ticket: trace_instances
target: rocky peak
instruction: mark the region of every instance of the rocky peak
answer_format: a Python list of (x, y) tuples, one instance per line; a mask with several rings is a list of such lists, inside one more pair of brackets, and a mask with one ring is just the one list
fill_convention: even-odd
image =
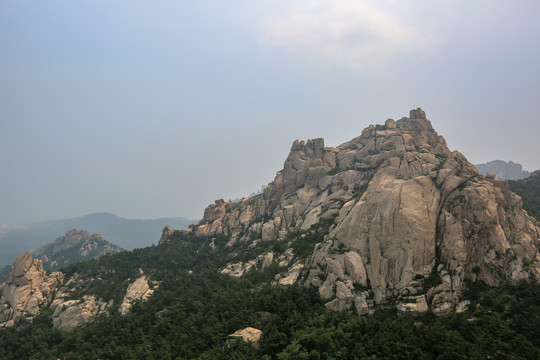
[(162, 243), (166, 241), (173, 235), (174, 231), (174, 229), (172, 229), (170, 225), (168, 225), (163, 228), (161, 237), (159, 241), (159, 243)]
[[(338, 310), (356, 308), (359, 313), (366, 313), (375, 304), (391, 300), (405, 304), (402, 308), (426, 309), (430, 307), (440, 313), (455, 309), (465, 280), (482, 281), (493, 286), (504, 280), (514, 281), (540, 275), (540, 264), (538, 256), (539, 231), (523, 209), (519, 197), (510, 191), (506, 181), (482, 177), (463, 155), (449, 150), (443, 137), (438, 135), (422, 109), (418, 108), (399, 120), (387, 119), (384, 125), (371, 125), (362, 131), (361, 135), (335, 148), (325, 147), (323, 139), (294, 142), (283, 168), (261, 194), (235, 203), (219, 200), (205, 210), (205, 218), (188, 230), (200, 235), (222, 234), (231, 237), (231, 245), (237, 241), (250, 242), (255, 246), (262, 241), (283, 241), (291, 231), (308, 231), (314, 226), (324, 227), (327, 232), (323, 242), (317, 244), (309, 259), (296, 259), (289, 269), (301, 283), (318, 287), (322, 298), (328, 300), (327, 308)], [(429, 276), (435, 276), (441, 283), (428, 289), (425, 285)], [(417, 296), (426, 306), (406, 303), (407, 296)], [(370, 290), (357, 293), (356, 285)]]
[(416, 109), (414, 109), (410, 110), (410, 116), (408, 116), (412, 119), (426, 119), (426, 115), (424, 111), (419, 107)]
[(63, 281), (63, 274), (59, 272), (55, 272), (47, 275), (43, 268), (41, 260), (33, 259), (31, 253), (28, 252), (19, 256), (13, 265), (12, 271), (8, 280), (0, 286), (0, 327), (7, 327), (11, 326), (16, 322), (22, 319), (31, 321), (40, 311), (42, 306), (51, 301), (56, 291)]
[(41, 259), (46, 269), (56, 269), (69, 264), (75, 261), (79, 261), (86, 258), (96, 258), (104, 255), (118, 252), (123, 250), (115, 245), (110, 243), (104, 239), (102, 235), (98, 234), (91, 234), (87, 231), (74, 228), (67, 231), (65, 235), (57, 238), (54, 242), (45, 244), (38, 249), (32, 252), (33, 257)]

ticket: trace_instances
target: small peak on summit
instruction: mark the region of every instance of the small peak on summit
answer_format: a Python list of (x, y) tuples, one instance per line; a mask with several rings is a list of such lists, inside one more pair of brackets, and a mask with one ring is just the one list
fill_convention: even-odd
[(313, 150), (320, 150), (324, 149), (324, 138), (317, 138), (313, 139), (308, 139), (307, 143), (303, 140), (295, 140), (292, 145), (291, 147), (291, 151), (294, 151), (303, 150), (307, 148), (311, 148)]
[(414, 109), (410, 110), (410, 119), (426, 119), (426, 115), (424, 111), (419, 107), (416, 109)]

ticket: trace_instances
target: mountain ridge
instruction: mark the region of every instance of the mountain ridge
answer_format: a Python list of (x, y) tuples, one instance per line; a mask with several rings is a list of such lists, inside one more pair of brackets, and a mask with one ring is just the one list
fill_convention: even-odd
[[(471, 301), (463, 298), (464, 292), (479, 282), (493, 287), (501, 284), (534, 281), (540, 274), (540, 228), (522, 207), (521, 198), (509, 190), (508, 181), (480, 175), (476, 169), (460, 152), (449, 150), (443, 137), (438, 135), (420, 107), (399, 120), (387, 119), (384, 125), (371, 125), (359, 136), (335, 148), (325, 147), (323, 138), (294, 142), (283, 168), (261, 194), (238, 202), (217, 200), (205, 210), (203, 219), (186, 230), (176, 230), (166, 225), (157, 246), (105, 256), (97, 260), (73, 264), (51, 279), (41, 272), (42, 262), (26, 255), (19, 257), (10, 281), (3, 285), (0, 314), (3, 326), (13, 326), (11, 309), (27, 306), (21, 317), (36, 316), (43, 309), (50, 309), (53, 328), (68, 330), (80, 326), (102, 314), (116, 314), (121, 311), (120, 304), (131, 304), (129, 289), (139, 288), (142, 295), (154, 290), (148, 298), (140, 297), (138, 304), (150, 302), (157, 320), (171, 301), (170, 289), (188, 284), (199, 284), (201, 288), (185, 289), (210, 295), (220, 281), (227, 284), (249, 284), (254, 292), (262, 286), (280, 289), (292, 286), (316, 292), (325, 309), (367, 315), (392, 306), (401, 314), (419, 314), (429, 311), (439, 315), (468, 311)], [(12, 294), (28, 291), (25, 279), (38, 279), (29, 294), (44, 301), (14, 304)], [(40, 294), (40, 281), (50, 279), (46, 298)], [(212, 279), (214, 285), (205, 286), (205, 279)], [(193, 300), (192, 306), (199, 307), (200, 300)], [(237, 282), (223, 280), (239, 278)]]
[[(323, 241), (314, 245), (314, 251), (309, 260), (297, 259), (289, 268), (285, 279), (278, 279), (277, 283), (301, 283), (317, 287), (328, 308), (336, 310), (356, 308), (359, 313), (369, 311), (377, 304), (397, 300), (408, 311), (424, 311), (430, 308), (439, 313), (456, 310), (466, 281), (482, 281), (494, 287), (505, 279), (516, 281), (540, 275), (540, 263), (538, 258), (539, 230), (523, 209), (520, 197), (511, 192), (507, 181), (479, 175), (477, 170), (460, 152), (449, 150), (443, 137), (438, 135), (422, 110), (418, 108), (398, 121), (389, 118), (384, 125), (371, 125), (359, 136), (337, 147), (325, 147), (323, 138), (294, 142), (283, 168), (260, 195), (234, 203), (220, 199), (205, 209), (203, 219), (197, 224), (192, 224), (187, 231), (200, 236), (224, 235), (230, 237), (229, 245), (239, 242), (250, 243), (255, 249), (268, 241), (286, 241), (288, 233), (300, 231), (307, 235), (313, 227), (325, 232)], [(258, 260), (231, 264), (222, 271), (238, 277), (262, 264)], [(423, 285), (433, 273), (440, 282), (426, 293)], [(166, 228), (159, 243), (165, 243), (174, 230)], [(372, 289), (355, 295), (355, 285)], [(259, 259), (270, 255), (261, 253)]]
[(18, 255), (29, 250), (35, 250), (44, 244), (54, 241), (57, 237), (73, 228), (84, 229), (91, 233), (96, 233), (100, 234), (109, 241), (125, 249), (148, 246), (158, 241), (160, 231), (167, 224), (184, 230), (193, 220), (180, 217), (149, 219), (127, 219), (111, 213), (101, 212), (73, 218), (42, 221), (28, 224), (23, 227), (19, 225), (15, 229), (3, 228), (3, 234), (0, 238), (0, 244), (4, 250), (0, 255), (0, 267), (13, 263)]

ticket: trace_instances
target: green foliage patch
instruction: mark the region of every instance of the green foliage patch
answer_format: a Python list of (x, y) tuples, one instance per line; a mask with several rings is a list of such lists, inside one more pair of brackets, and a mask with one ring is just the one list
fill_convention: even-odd
[(520, 180), (509, 180), (508, 182), (512, 191), (521, 196), (523, 201), (523, 205), (524, 209), (528, 212), (528, 214), (534, 217), (538, 220), (540, 220), (540, 173), (535, 172), (528, 178)]
[[(113, 255), (93, 261), (71, 265), (65, 271), (67, 276), (74, 276), (99, 278), (108, 274), (122, 285), (109, 284), (113, 289), (112, 299), (116, 292), (122, 294), (129, 279), (138, 276), (139, 268), (160, 284), (147, 302), (136, 302), (130, 314), (122, 317), (116, 309), (83, 327), (67, 332), (53, 330), (47, 308), (31, 323), (21, 323), (14, 327), (0, 330), (0, 359), (374, 359), (540, 359), (540, 288), (538, 284), (525, 282), (493, 288), (471, 283), (466, 295), (472, 301), (469, 312), (439, 316), (428, 313), (417, 317), (397, 316), (395, 309), (379, 310), (372, 316), (360, 317), (350, 312), (336, 313), (325, 309), (316, 289), (298, 286), (274, 287), (266, 283), (280, 270), (276, 263), (263, 271), (254, 271), (242, 278), (225, 277), (218, 272), (226, 262), (231, 249), (226, 247), (226, 238), (199, 238), (185, 234), (166, 244)], [(229, 334), (249, 326), (264, 331), (258, 350), (240, 341), (226, 345)], [(215, 251), (208, 245), (211, 240), (216, 246)]]

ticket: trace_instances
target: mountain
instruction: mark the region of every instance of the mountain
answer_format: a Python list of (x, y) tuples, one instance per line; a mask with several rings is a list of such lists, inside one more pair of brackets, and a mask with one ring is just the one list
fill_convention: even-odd
[[(125, 250), (105, 240), (100, 234), (91, 234), (84, 230), (75, 229), (71, 229), (63, 236), (59, 237), (53, 242), (42, 245), (39, 249), (32, 251), (33, 258), (40, 259), (44, 270), (54, 271), (75, 262), (97, 258), (108, 254), (112, 254)], [(0, 272), (0, 283), (4, 283), (8, 279), (13, 266), (7, 264)]]
[[(296, 255), (303, 246), (308, 259), (297, 258), (280, 283), (298, 282), (316, 287), (329, 309), (340, 310), (356, 307), (358, 312), (368, 312), (379, 304), (395, 300), (403, 310), (420, 311), (430, 308), (437, 313), (452, 311), (457, 307), (466, 282), (481, 281), (494, 287), (504, 280), (516, 281), (540, 275), (540, 263), (537, 258), (539, 242), (539, 229), (523, 209), (520, 197), (510, 191), (507, 181), (479, 175), (475, 167), (458, 151), (450, 152), (444, 139), (438, 135), (421, 109), (410, 111), (410, 117), (366, 128), (360, 136), (335, 148), (324, 147), (324, 140), (295, 141), (282, 169), (260, 195), (235, 203), (218, 200), (207, 208), (201, 221), (188, 229), (199, 236), (225, 235), (230, 237), (230, 243), (243, 242), (262, 249), (264, 244), (271, 241), (287, 241), (289, 235), (295, 234), (301, 238), (290, 242)], [(256, 266), (251, 262), (229, 263), (224, 272), (237, 276)], [(437, 279), (437, 286), (425, 286), (430, 275)], [(357, 287), (365, 289), (355, 295)]]
[(478, 170), (481, 174), (485, 176), (488, 172), (494, 172), (497, 178), (509, 180), (517, 180), (526, 178), (531, 174), (527, 171), (523, 170), (522, 165), (511, 161), (507, 162), (500, 160), (495, 160), (487, 163), (479, 164), (475, 165)]
[(85, 230), (71, 229), (65, 235), (58, 238), (53, 242), (44, 245), (31, 253), (33, 257), (42, 261), (44, 269), (54, 271), (75, 262), (96, 258), (109, 254), (113, 254), (125, 250), (104, 239), (102, 235), (98, 234), (91, 234)]
[(520, 196), (523, 200), (523, 206), (531, 216), (535, 217), (536, 219), (540, 221), (540, 170), (537, 170), (531, 174), (530, 177), (520, 180), (509, 181), (510, 189)]
[(388, 119), (384, 125), (370, 125), (361, 135), (335, 148), (324, 146), (324, 139), (294, 142), (283, 168), (261, 194), (237, 202), (217, 200), (205, 210), (203, 220), (184, 231), (165, 226), (158, 245), (71, 264), (59, 272), (45, 273), (41, 262), (27, 253), (18, 257), (8, 281), (0, 286), (0, 327), (9, 327), (0, 332), (0, 358), (259, 358), (264, 359), (329, 358), (539, 358), (540, 341), (537, 335), (540, 288), (536, 280), (540, 274), (540, 228), (522, 207), (521, 198), (510, 190), (507, 180), (481, 176), (460, 152), (449, 150), (419, 107), (398, 121)]
[(83, 229), (91, 233), (101, 234), (107, 240), (125, 249), (130, 249), (148, 246), (158, 241), (156, 236), (167, 224), (184, 230), (193, 221), (188, 219), (179, 217), (154, 219), (150, 220), (128, 219), (108, 213), (95, 213), (75, 218), (47, 221), (9, 228), (5, 226), (0, 234), (0, 245), (3, 249), (0, 255), (0, 267), (11, 264), (19, 254), (36, 249), (46, 243), (54, 241), (60, 234), (64, 234), (69, 230), (74, 228)]

